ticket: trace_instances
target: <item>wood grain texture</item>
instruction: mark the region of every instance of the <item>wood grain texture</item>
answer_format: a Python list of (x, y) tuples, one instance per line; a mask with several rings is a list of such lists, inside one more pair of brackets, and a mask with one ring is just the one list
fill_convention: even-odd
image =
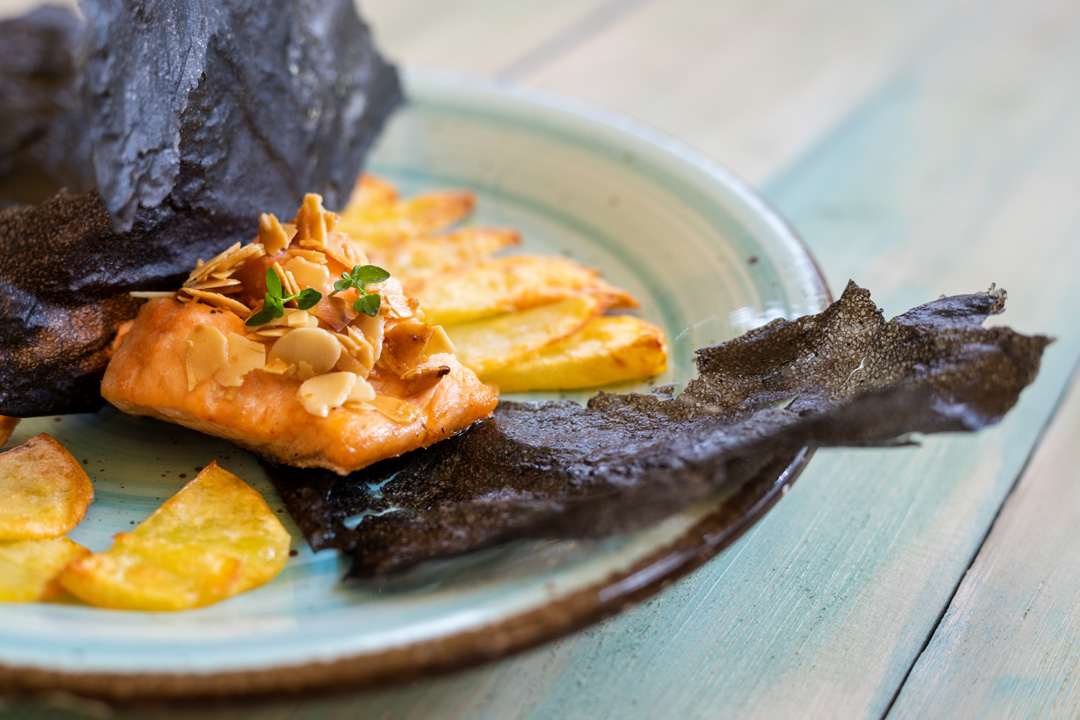
[[(971, 292), (996, 281), (1010, 290), (1007, 324), (1056, 335), (1041, 376), (1004, 424), (976, 437), (930, 438), (919, 450), (821, 452), (787, 497), (733, 548), (660, 596), (591, 630), (496, 665), (384, 692), (239, 711), (146, 711), (127, 717), (374, 718), (639, 718), (784, 717), (881, 718), (936, 627), (937, 632), (893, 708), (897, 717), (924, 717), (941, 694), (955, 707), (1041, 710), (1062, 718), (1080, 715), (1077, 679), (1077, 576), (1067, 559), (1076, 555), (1076, 498), (1059, 490), (1071, 466), (1078, 411), (1073, 397), (979, 557), (984, 538), (1055, 408), (1080, 356), (1080, 333), (1070, 309), (1080, 250), (1080, 90), (1074, 71), (1080, 64), (1080, 6), (1068, 0), (873, 4), (824, 0), (808, 12), (790, 1), (634, 4), (550, 61), (522, 72), (524, 80), (604, 103), (652, 122), (765, 184), (766, 193), (804, 234), (835, 289), (850, 277), (866, 285), (891, 314), (944, 292)], [(442, 22), (422, 19), (430, 3), (383, 0), (366, 5), (386, 47), (403, 59), (497, 74), (527, 55), (502, 50), (488, 63), (483, 48), (455, 51), (473, 25), (514, 34), (534, 16), (501, 14), (493, 0), (455, 3), (459, 14)], [(584, 16), (557, 2), (547, 28), (571, 27)], [(14, 717), (91, 717), (49, 714), (52, 708), (20, 706)], [(1008, 549), (1036, 520), (1045, 524), (1033, 541)], [(959, 583), (960, 591), (940, 628), (936, 625)], [(551, 40), (542, 33), (520, 44), (536, 47)]]
[(715, 157), (755, 184), (766, 180), (814, 145), (887, 80), (950, 36), (952, 28), (978, 5), (964, 0), (895, 3), (842, 0), (701, 3), (697, 0), (668, 0), (641, 4), (551, 62), (517, 79), (597, 102), (643, 120)]
[(413, 0), (356, 0), (362, 14), (374, 30), (377, 44), (386, 55), (396, 62), (435, 66), (460, 71), (490, 75), (497, 74), (532, 56), (563, 36), (587, 30), (629, 0), (546, 0), (542, 3), (525, 0), (442, 0), (436, 3)]
[(1034, 718), (1075, 717), (1080, 713), (1080, 563), (1080, 488), (1076, 468), (1080, 466), (1080, 385), (1074, 383), (1057, 418), (1008, 501), (933, 638), (915, 667), (887, 718)]

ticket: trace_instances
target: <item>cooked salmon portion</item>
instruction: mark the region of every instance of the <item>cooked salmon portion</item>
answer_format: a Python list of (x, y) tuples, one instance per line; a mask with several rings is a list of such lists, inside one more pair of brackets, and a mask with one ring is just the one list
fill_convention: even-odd
[[(300, 467), (322, 467), (344, 474), (451, 436), (491, 413), (498, 401), (497, 391), (456, 360), (454, 348), (441, 328), (429, 326), (395, 280), (381, 279), (335, 291), (331, 280), (367, 261), (362, 252), (333, 230), (334, 218), (310, 195), (294, 224), (283, 225), (264, 216), (259, 242), (231, 250), (198, 267), (179, 294), (149, 300), (112, 355), (101, 387), (104, 398), (124, 412), (163, 419), (230, 440), (273, 461)], [(303, 303), (302, 291), (317, 291), (318, 303)], [(285, 301), (273, 303), (272, 292)]]

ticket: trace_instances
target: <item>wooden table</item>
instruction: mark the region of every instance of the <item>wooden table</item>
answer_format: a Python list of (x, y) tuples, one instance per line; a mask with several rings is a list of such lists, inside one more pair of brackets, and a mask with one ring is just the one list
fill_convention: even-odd
[[(660, 595), (588, 631), (494, 665), (387, 691), (252, 709), (193, 713), (200, 718), (634, 718), (797, 717), (846, 718), (1079, 717), (1080, 708), (1080, 483), (1073, 482), (1080, 456), (1080, 394), (1070, 383), (1080, 352), (1080, 328), (1071, 305), (1080, 263), (1080, 4), (1073, 0), (816, 0), (517, 0), (369, 0), (363, 7), (385, 51), (397, 61), (464, 70), (566, 93), (638, 118), (706, 152), (757, 186), (802, 233), (835, 292), (850, 278), (868, 287), (889, 315), (939, 295), (983, 290), (993, 281), (1011, 293), (1004, 321), (1020, 330), (1056, 335), (1038, 379), (1002, 425), (974, 436), (928, 438), (919, 449), (820, 451), (785, 499), (732, 548)], [(20, 703), (0, 712), (5, 717), (96, 717), (93, 706), (70, 710)], [(185, 712), (134, 712), (124, 717), (187, 717)]]

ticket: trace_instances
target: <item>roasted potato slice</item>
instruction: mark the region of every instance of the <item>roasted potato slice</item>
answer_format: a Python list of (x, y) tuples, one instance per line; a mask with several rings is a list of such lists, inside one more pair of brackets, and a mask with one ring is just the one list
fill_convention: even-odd
[(89, 550), (65, 537), (0, 543), (0, 602), (26, 602), (50, 599), (61, 593), (63, 589), (57, 579), (62, 570), (71, 562), (89, 554)]
[(262, 496), (241, 479), (212, 462), (194, 479), (168, 500), (134, 531), (132, 535), (164, 538), (176, 543), (198, 545), (237, 557), (242, 563), (240, 583), (236, 591), (241, 592), (265, 583), (278, 574), (286, 563), (291, 538)]
[(355, 214), (364, 212), (368, 208), (381, 205), (388, 205), (398, 200), (398, 192), (392, 184), (381, 178), (368, 174), (361, 174), (357, 180), (353, 193), (343, 214), (351, 213)]
[(413, 296), (419, 300), (428, 323), (446, 325), (459, 324), (518, 310), (554, 303), (579, 294), (604, 295), (609, 297), (608, 307), (621, 308), (636, 307), (637, 303), (629, 294), (607, 283), (596, 270), (562, 257), (523, 255), (485, 261), (464, 269), (436, 276), (413, 291)]
[(480, 375), (483, 381), (498, 385), (501, 392), (586, 388), (655, 375), (666, 370), (667, 359), (664, 335), (660, 328), (640, 318), (628, 316), (601, 316), (591, 320), (576, 332), (513, 363)]
[(93, 486), (83, 468), (65, 447), (49, 435), (40, 434), (25, 444), (0, 454), (0, 541), (28, 540), (55, 537), (65, 534), (81, 521), (94, 497)]
[(267, 582), (280, 572), (288, 558), (290, 537), (262, 496), (239, 478), (212, 463), (132, 532), (120, 537), (112, 549), (75, 562), (61, 575), (61, 584), (89, 603), (106, 607), (151, 610), (173, 610), (204, 605), (247, 590)]
[(0, 415), (0, 447), (2, 447), (8, 440), (21, 419)]
[(60, 575), (61, 585), (81, 599), (98, 607), (132, 610), (173, 611), (209, 605), (235, 594), (240, 578), (241, 562), (237, 557), (198, 545), (176, 543), (164, 538), (121, 533), (117, 535), (113, 547), (107, 552), (88, 555), (69, 564)]
[(350, 204), (342, 214), (336, 227), (338, 231), (345, 233), (367, 250), (373, 251), (410, 238), (426, 235), (461, 221), (471, 213), (475, 202), (473, 193), (466, 191), (448, 190), (421, 194), (409, 199), (386, 202), (377, 201), (365, 204)]
[(510, 228), (468, 227), (442, 235), (414, 238), (389, 248), (384, 255), (372, 254), (371, 262), (387, 269), (402, 282), (406, 294), (410, 294), (425, 281), (435, 276), (474, 264), (487, 259), (500, 250), (519, 245), (522, 240), (518, 232)]
[(581, 295), (558, 302), (461, 325), (445, 327), (445, 331), (458, 351), (458, 360), (481, 376), (517, 361), (572, 334), (606, 310), (611, 300), (607, 295)]

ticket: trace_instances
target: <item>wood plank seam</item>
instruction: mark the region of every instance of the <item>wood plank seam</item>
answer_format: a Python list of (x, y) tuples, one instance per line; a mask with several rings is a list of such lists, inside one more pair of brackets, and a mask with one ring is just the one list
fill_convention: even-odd
[(1029, 451), (995, 513), (976, 549), (970, 558), (964, 571), (959, 577), (933, 625), (897, 686), (881, 717), (884, 720), (888, 717), (910, 677), (913, 670), (936, 635), (944, 618), (953, 605), (958, 591), (982, 552), (984, 546), (999, 520), (1004, 509), (1016, 491), (1022, 479), (1026, 474), (1050, 427), (1058, 417), (1073, 386), (1080, 381), (1080, 357), (1076, 357), (1069, 378), (1056, 400), (1053, 407), (1039, 431), (1036, 441), (1030, 446)]
[(612, 0), (599, 6), (571, 25), (530, 50), (495, 74), (499, 80), (515, 80), (540, 68), (560, 55), (579, 45), (604, 28), (617, 22), (638, 7), (656, 0)]

